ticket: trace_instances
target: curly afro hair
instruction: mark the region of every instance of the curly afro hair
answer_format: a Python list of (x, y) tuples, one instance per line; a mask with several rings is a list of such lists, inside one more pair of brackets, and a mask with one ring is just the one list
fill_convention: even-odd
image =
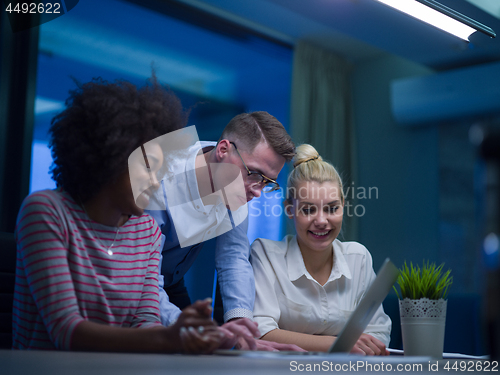
[(66, 103), (67, 108), (53, 119), (49, 132), (51, 139), (49, 145), (51, 149), (54, 162), (51, 168), (52, 177), (58, 185), (70, 194), (73, 198), (85, 201), (92, 197), (104, 186), (128, 170), (128, 156), (140, 145), (166, 133), (177, 130), (185, 126), (189, 113), (183, 110), (181, 102), (173, 92), (160, 84), (153, 72), (152, 76), (144, 87), (138, 88), (129, 82), (122, 80), (110, 82), (97, 78), (71, 91)]

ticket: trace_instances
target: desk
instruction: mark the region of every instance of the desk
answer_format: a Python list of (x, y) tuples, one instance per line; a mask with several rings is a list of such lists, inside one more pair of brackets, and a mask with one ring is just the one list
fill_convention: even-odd
[[(368, 357), (341, 355), (329, 355), (313, 356), (301, 355), (277, 356), (272, 353), (259, 352), (241, 356), (209, 355), (186, 355), (174, 354), (168, 355), (68, 352), (0, 350), (0, 375), (159, 375), (172, 374), (255, 375), (308, 374), (350, 372), (347, 368), (357, 362), (372, 366), (371, 370), (364, 368), (358, 368), (357, 372), (382, 374), (383, 372), (402, 373), (407, 371), (397, 371), (396, 365), (410, 366), (421, 365), (412, 372), (424, 374), (456, 373), (461, 371), (446, 371), (442, 368), (446, 362), (456, 362), (444, 360), (439, 361), (439, 371), (433, 371), (429, 368), (429, 364), (436, 365), (438, 361), (423, 358), (410, 360), (402, 356), (380, 357)], [(346, 371), (342, 371), (339, 366), (335, 371), (334, 365), (343, 366)], [(387, 365), (391, 365), (392, 371), (387, 371)], [(316, 371), (312, 371), (314, 365), (316, 365)], [(383, 363), (384, 372), (381, 367)]]

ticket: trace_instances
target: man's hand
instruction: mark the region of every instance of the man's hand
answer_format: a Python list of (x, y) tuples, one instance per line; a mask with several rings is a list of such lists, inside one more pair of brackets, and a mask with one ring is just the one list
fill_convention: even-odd
[(261, 340), (257, 340), (257, 350), (264, 351), (294, 351), (305, 352), (307, 351), (303, 349), (296, 345), (292, 344), (284, 344), (271, 341)]
[(256, 323), (247, 318), (237, 318), (219, 327), (219, 331), (223, 332), (225, 336), (221, 348), (226, 349), (234, 347), (239, 350), (280, 351), (306, 351), (301, 348), (292, 344), (284, 344), (258, 339), (257, 338), (261, 336)]
[(363, 333), (351, 351), (351, 353), (355, 354), (368, 355), (378, 355), (385, 356), (390, 354), (385, 345), (379, 340), (372, 336), (368, 334)]
[(236, 344), (235, 348), (241, 350), (247, 350), (270, 351), (296, 351), (305, 352), (305, 350), (293, 344), (285, 344), (259, 339), (255, 340), (256, 345), (255, 349), (249, 347), (246, 341), (240, 339)]
[(253, 322), (247, 318), (239, 318), (226, 323), (219, 327), (219, 331), (223, 333), (225, 338), (220, 348), (229, 349), (234, 347), (237, 342), (241, 340), (249, 350), (257, 350), (257, 345), (255, 337), (260, 337), (260, 333), (257, 327), (257, 323)]

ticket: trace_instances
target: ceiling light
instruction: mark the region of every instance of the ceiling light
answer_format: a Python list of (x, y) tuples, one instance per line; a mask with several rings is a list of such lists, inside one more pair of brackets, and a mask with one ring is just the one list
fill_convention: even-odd
[(493, 38), (496, 37), (495, 32), (490, 28), (448, 7), (433, 0), (376, 0), (402, 12), (412, 16), (467, 41), (470, 35), (476, 31), (480, 31)]

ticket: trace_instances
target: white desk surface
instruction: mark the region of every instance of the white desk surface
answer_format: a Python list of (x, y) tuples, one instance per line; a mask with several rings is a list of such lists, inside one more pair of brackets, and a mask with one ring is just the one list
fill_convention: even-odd
[[(408, 372), (398, 370), (397, 366), (408, 369), (415, 365), (413, 372), (423, 373), (453, 373), (458, 371), (445, 371), (443, 366), (461, 360), (432, 360), (428, 358), (411, 358), (399, 356), (379, 357), (364, 357), (339, 354), (314, 356), (302, 355), (285, 355), (277, 356), (272, 353), (260, 352), (253, 352), (240, 356), (229, 355), (131, 354), (75, 352), (30, 351), (0, 350), (0, 375), (142, 375), (189, 374), (239, 375), (254, 374), (261, 375), (270, 374), (275, 375), (297, 373), (325, 373), (354, 372), (349, 366), (358, 366), (356, 372), (381, 374), (383, 372)], [(437, 372), (436, 364), (440, 366)], [(371, 365), (371, 370), (365, 368)], [(343, 366), (343, 372), (339, 366)], [(390, 364), (391, 369), (387, 371)]]

